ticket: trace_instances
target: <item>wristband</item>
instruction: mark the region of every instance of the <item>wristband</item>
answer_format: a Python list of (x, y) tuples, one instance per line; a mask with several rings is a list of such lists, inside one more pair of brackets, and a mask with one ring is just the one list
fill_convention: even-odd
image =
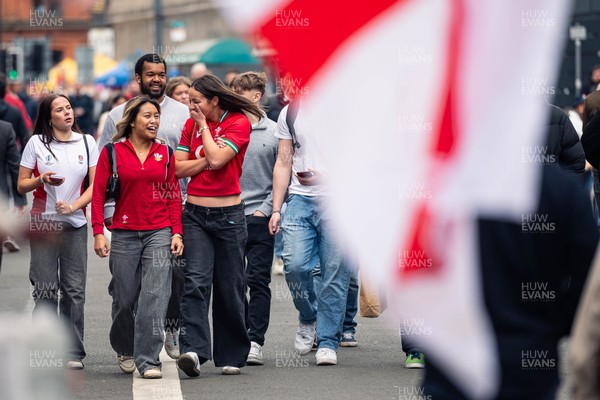
[(69, 204), (70, 213), (73, 214), (74, 213), (73, 208), (71, 204)]
[(40, 175), (40, 180), (42, 186), (43, 184), (44, 186), (45, 182), (43, 179), (43, 175)]
[(173, 234), (171, 238), (171, 239), (175, 239), (173, 238), (178, 237), (183, 240), (183, 236), (181, 234), (177, 233), (175, 234)]
[(272, 213), (273, 214), (277, 213), (281, 214), (281, 212), (278, 208), (278, 210), (273, 210)]
[(209, 127), (208, 126), (204, 126), (200, 128), (199, 131), (201, 133), (202, 133), (204, 129), (209, 130)]

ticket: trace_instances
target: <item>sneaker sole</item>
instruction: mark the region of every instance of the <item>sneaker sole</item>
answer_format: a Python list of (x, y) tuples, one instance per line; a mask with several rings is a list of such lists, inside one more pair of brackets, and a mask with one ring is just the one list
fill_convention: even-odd
[(83, 370), (84, 368), (83, 364), (81, 363), (77, 365), (69, 365), (69, 363), (67, 363), (67, 369), (70, 370)]
[(264, 360), (259, 359), (255, 358), (248, 358), (246, 362), (246, 365), (264, 365)]
[[(314, 349), (311, 347), (307, 349), (299, 350), (299, 349), (295, 347), (295, 349), (298, 354), (298, 355), (303, 356), (308, 354)], [(314, 350), (316, 350), (315, 348)]]
[(128, 368), (123, 366), (120, 364), (118, 364), (119, 367), (122, 371), (123, 372), (127, 374), (133, 374), (136, 368), (134, 363), (134, 366), (132, 368)]
[(19, 247), (15, 247), (13, 244), (9, 244), (5, 243), (4, 246), (8, 251), (12, 253), (13, 252), (19, 252), (20, 250), (20, 248)]
[(162, 373), (158, 374), (156, 373), (152, 373), (150, 374), (144, 374), (143, 377), (145, 379), (161, 379), (162, 377)]
[(339, 343), (340, 348), (341, 347), (357, 347), (358, 343), (356, 342), (343, 342), (343, 341)]
[(241, 373), (242, 372), (238, 369), (236, 370), (222, 370), (222, 375), (240, 375)]
[(190, 377), (196, 377), (200, 375), (199, 370), (195, 369), (196, 364), (194, 360), (192, 358), (188, 357), (180, 357), (177, 362), (177, 367)]
[(405, 368), (410, 369), (424, 369), (425, 367), (425, 365), (423, 364), (407, 364), (406, 363)]
[(320, 360), (316, 362), (316, 365), (320, 366), (337, 365), (337, 360), (330, 359), (326, 359), (324, 360)]

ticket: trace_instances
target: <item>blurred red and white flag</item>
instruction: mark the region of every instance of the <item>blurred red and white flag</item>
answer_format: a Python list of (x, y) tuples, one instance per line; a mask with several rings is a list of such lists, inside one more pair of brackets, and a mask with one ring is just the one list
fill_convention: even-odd
[(277, 52), (279, 60), (299, 86), (304, 99), (299, 115), (318, 139), (318, 153), (326, 159), (338, 231), (349, 247), (357, 251), (374, 279), (395, 284), (396, 303), (404, 321), (423, 320), (431, 333), (414, 337), (450, 378), (471, 398), (490, 398), (499, 386), (498, 364), (492, 329), (487, 316), (479, 282), (476, 216), (507, 218), (518, 222), (537, 205), (540, 169), (530, 162), (530, 154), (544, 153), (545, 95), (552, 95), (570, 11), (569, 1), (559, 0), (386, 0), (355, 2), (336, 0), (219, 0), (227, 18), (244, 33), (267, 39)]

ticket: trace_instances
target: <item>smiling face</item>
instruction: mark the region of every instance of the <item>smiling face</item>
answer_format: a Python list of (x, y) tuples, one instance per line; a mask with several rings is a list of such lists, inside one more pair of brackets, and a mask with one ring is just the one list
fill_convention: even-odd
[(52, 101), (51, 106), (51, 116), (50, 120), (53, 128), (59, 131), (70, 131), (74, 123), (74, 116), (71, 104), (66, 98), (62, 97), (58, 97)]
[(160, 122), (160, 115), (156, 107), (150, 103), (145, 103), (140, 108), (135, 120), (131, 125), (132, 129), (131, 136), (137, 139), (147, 141), (151, 141), (156, 138)]
[(160, 63), (144, 62), (142, 70), (142, 75), (136, 75), (136, 79), (140, 86), (140, 90), (142, 94), (149, 97), (160, 101), (163, 97), (166, 85), (166, 73), (164, 64)]
[(188, 85), (182, 83), (175, 87), (171, 96), (173, 99), (186, 105), (190, 104), (189, 103), (189, 91), (190, 89)]
[(189, 108), (191, 112), (195, 109), (199, 109), (203, 113), (207, 120), (212, 121), (217, 121), (220, 114), (220, 109), (218, 106), (218, 98), (214, 97), (213, 99), (209, 100), (201, 93), (193, 88), (190, 88), (189, 93)]

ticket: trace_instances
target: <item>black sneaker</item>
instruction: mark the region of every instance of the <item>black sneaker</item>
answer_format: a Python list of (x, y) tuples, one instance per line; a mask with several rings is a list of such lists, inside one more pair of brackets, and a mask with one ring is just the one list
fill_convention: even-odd
[(355, 334), (350, 332), (343, 333), (343, 334), (339, 344), (340, 347), (357, 347), (358, 343), (356, 339)]

